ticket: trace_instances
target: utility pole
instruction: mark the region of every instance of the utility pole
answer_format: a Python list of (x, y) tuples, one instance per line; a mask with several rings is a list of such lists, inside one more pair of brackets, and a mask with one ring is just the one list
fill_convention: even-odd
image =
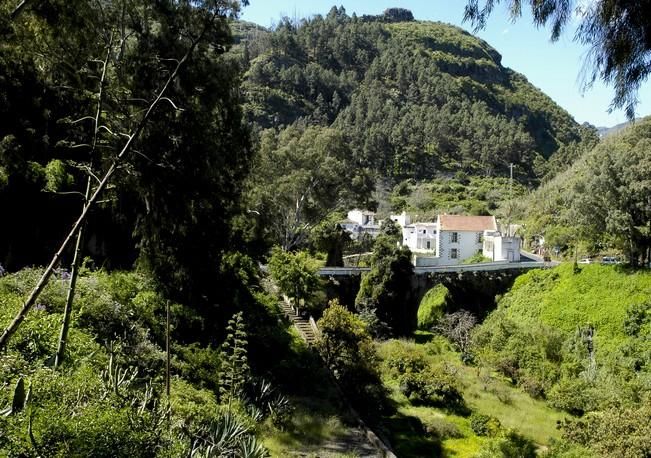
[(513, 196), (512, 192), (513, 184), (513, 170), (514, 164), (510, 162), (509, 167), (510, 171), (509, 192), (509, 206), (507, 222), (507, 236), (511, 237), (511, 220), (513, 201)]

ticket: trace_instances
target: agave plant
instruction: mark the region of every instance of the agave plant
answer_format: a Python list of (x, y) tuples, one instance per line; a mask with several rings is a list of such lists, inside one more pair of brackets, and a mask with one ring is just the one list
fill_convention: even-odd
[(192, 458), (215, 458), (219, 457), (244, 458), (264, 458), (269, 456), (267, 450), (257, 440), (250, 428), (243, 424), (233, 415), (229, 412), (224, 415), (220, 419), (198, 433), (193, 440), (190, 456)]

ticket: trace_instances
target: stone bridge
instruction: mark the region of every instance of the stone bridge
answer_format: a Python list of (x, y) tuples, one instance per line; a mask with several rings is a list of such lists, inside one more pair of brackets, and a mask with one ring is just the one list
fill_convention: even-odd
[[(527, 261), (514, 263), (502, 262), (497, 262), (470, 264), (418, 267), (414, 267), (414, 274), (419, 275), (423, 275), (431, 273), (451, 273), (474, 272), (502, 271), (507, 270), (523, 270), (552, 267), (558, 265), (558, 262)], [(371, 270), (367, 267), (325, 267), (318, 270), (318, 275), (326, 277), (358, 276)]]
[[(437, 284), (443, 284), (450, 292), (452, 308), (457, 309), (467, 309), (481, 318), (496, 307), (496, 295), (504, 294), (512, 285), (515, 278), (528, 270), (553, 267), (559, 264), (555, 262), (546, 262), (533, 261), (514, 263), (489, 263), (428, 267), (415, 267), (408, 294), (402, 303), (406, 321), (404, 331), (415, 329), (417, 310), (424, 295)], [(369, 271), (369, 268), (338, 267), (325, 267), (318, 272), (326, 281), (326, 292), (329, 299), (336, 298), (352, 309), (360, 285), (362, 274)]]

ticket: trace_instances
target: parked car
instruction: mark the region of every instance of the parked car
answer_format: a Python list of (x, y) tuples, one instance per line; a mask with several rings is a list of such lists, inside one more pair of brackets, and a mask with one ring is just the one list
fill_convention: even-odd
[(618, 258), (610, 256), (604, 256), (602, 259), (601, 264), (608, 265), (618, 264), (620, 263), (618, 259)]
[(578, 264), (591, 264), (593, 261), (589, 258), (585, 257), (587, 258), (583, 258), (578, 261)]

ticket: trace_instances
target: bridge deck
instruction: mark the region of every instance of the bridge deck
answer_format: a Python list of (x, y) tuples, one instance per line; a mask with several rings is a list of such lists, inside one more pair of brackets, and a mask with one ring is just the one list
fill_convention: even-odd
[[(469, 272), (490, 271), (543, 268), (553, 267), (559, 264), (558, 262), (545, 262), (534, 261), (530, 262), (514, 262), (516, 263), (500, 262), (471, 264), (436, 266), (420, 266), (414, 268), (414, 274), (439, 273), (450, 273)], [(318, 270), (319, 275), (324, 276), (347, 276), (360, 275), (371, 270), (367, 267), (325, 267)]]

